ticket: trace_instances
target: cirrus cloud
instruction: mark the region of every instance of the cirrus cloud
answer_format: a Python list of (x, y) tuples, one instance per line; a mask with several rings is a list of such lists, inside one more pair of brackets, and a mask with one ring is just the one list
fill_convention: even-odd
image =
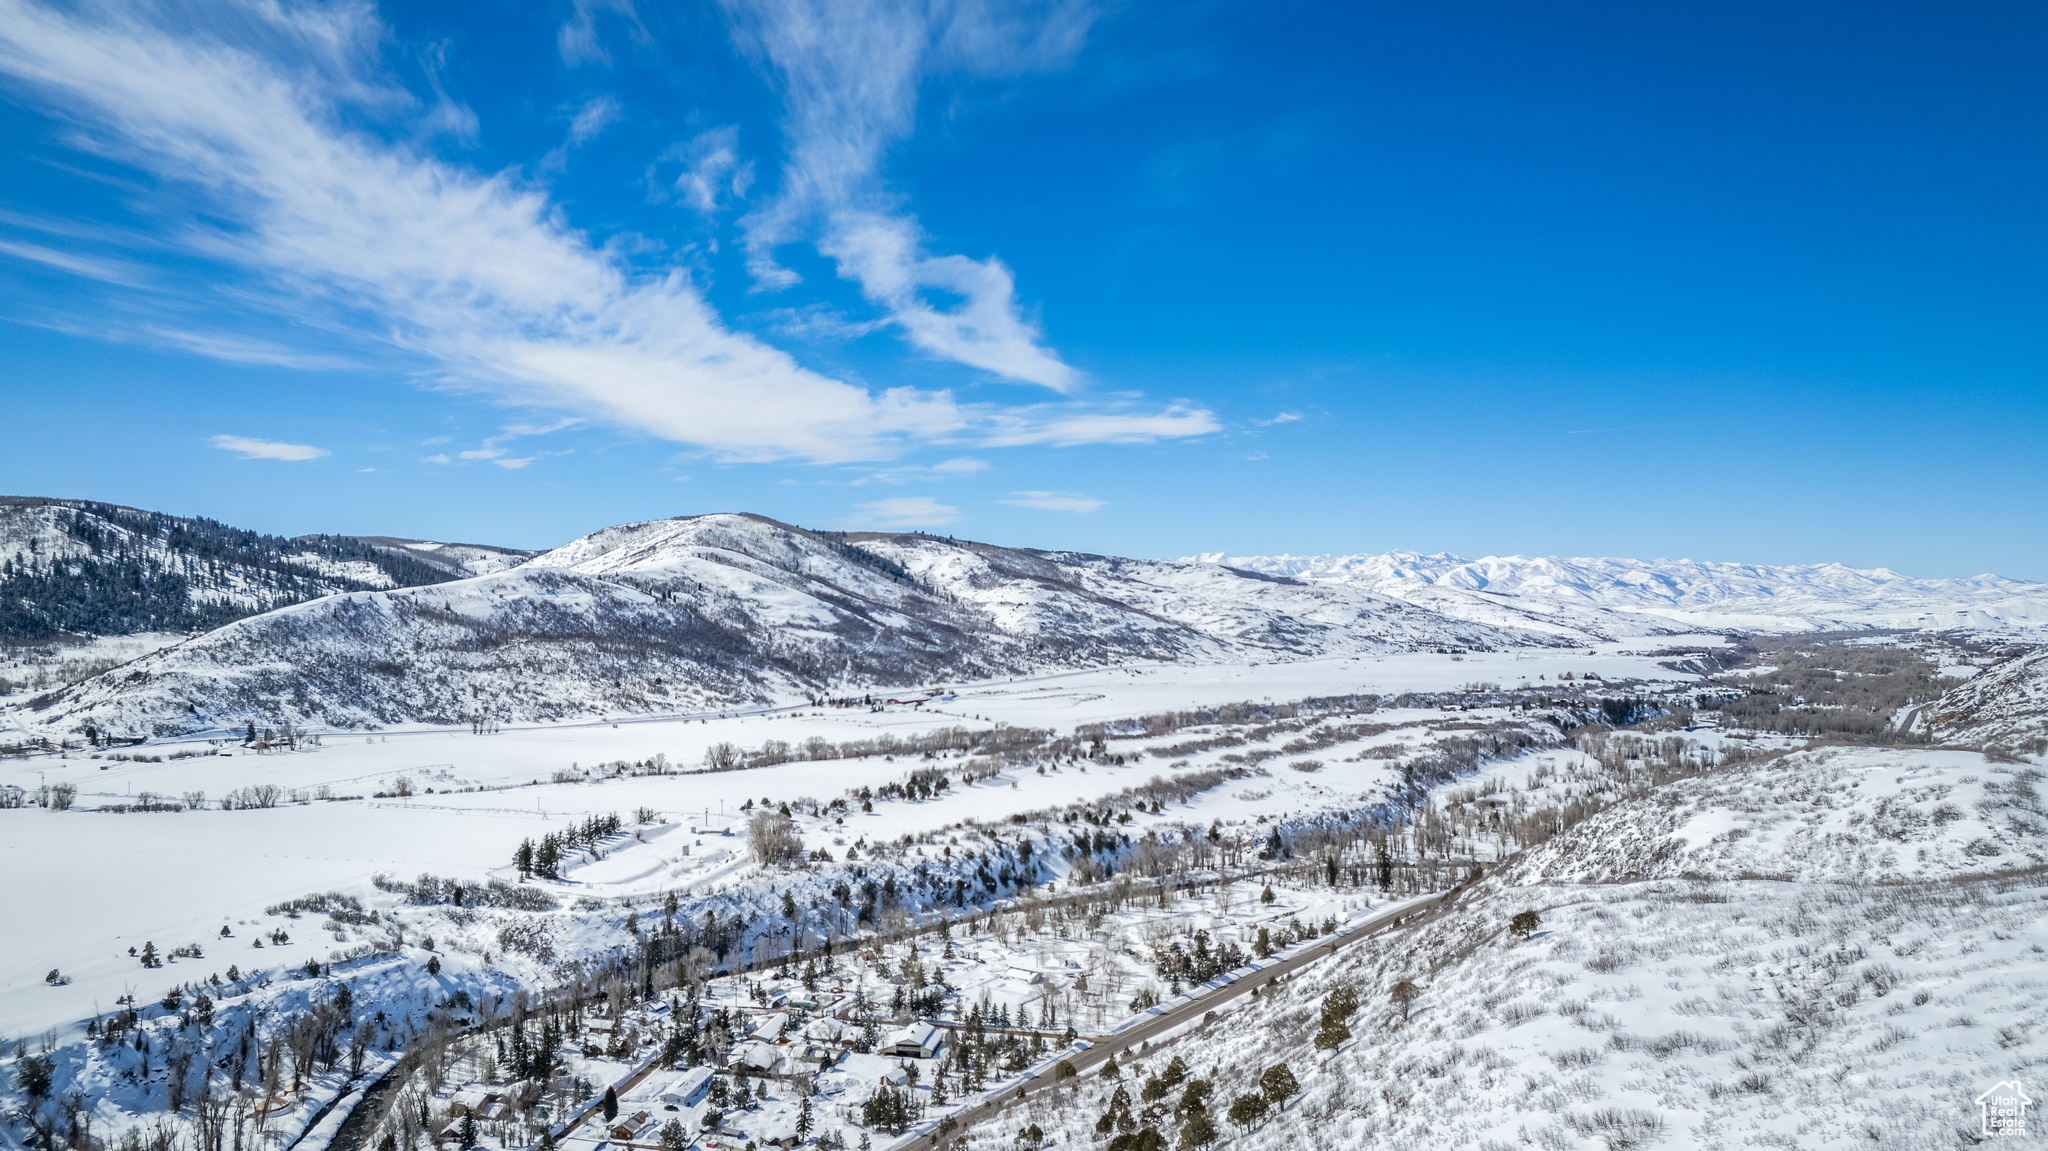
[(958, 508), (941, 503), (930, 497), (917, 496), (891, 498), (855, 505), (862, 526), (892, 529), (933, 528), (953, 523), (961, 517)]
[[(224, 0), (216, 5), (54, 6), (27, 0), (0, 0), (0, 72), (76, 128), (73, 143), (151, 174), (161, 191), (163, 233), (149, 240), (186, 258), (157, 274), (207, 278), (215, 328), (281, 319), (285, 331), (320, 335), (318, 355), (195, 323), (155, 327), (148, 337), (223, 360), (308, 368), (342, 367), (336, 345), (437, 387), (479, 392), (505, 404), (543, 407), (646, 432), (727, 460), (841, 462), (888, 459), (917, 444), (1139, 442), (1215, 431), (1212, 415), (1183, 405), (1150, 415), (1090, 402), (1013, 407), (960, 403), (949, 390), (862, 386), (809, 369), (783, 350), (726, 324), (683, 268), (634, 264), (633, 245), (601, 243), (571, 225), (561, 204), (513, 171), (486, 174), (428, 151), (432, 126), (450, 115), (445, 99), (423, 100), (387, 76), (377, 54), (392, 35), (363, 0)], [(795, 8), (791, 20), (769, 20), (759, 39), (791, 79), (801, 170), (753, 231), (770, 238), (781, 214), (831, 209), (830, 250), (920, 349), (1013, 378), (1067, 389), (1075, 378), (1022, 319), (1002, 263), (923, 253), (913, 224), (867, 196), (880, 146), (901, 133), (918, 74), (938, 65), (990, 72), (1032, 55), (1033, 34), (976, 16), (923, 24), (911, 61), (892, 60), (874, 28), (845, 50), (807, 56), (790, 30), (841, 19)], [(622, 0), (592, 0), (564, 30), (564, 58), (596, 60), (595, 13), (632, 11)], [(54, 247), (22, 256), (119, 287), (109, 265), (53, 257)], [(855, 72), (881, 60), (882, 111), (847, 110), (862, 97)], [(617, 109), (603, 100), (587, 105), (570, 135), (593, 134)], [(828, 156), (832, 123), (856, 130), (848, 158)], [(1037, 54), (1050, 62), (1079, 41), (1069, 34)], [(736, 165), (717, 168), (727, 193), (741, 189)], [(940, 308), (926, 289), (958, 293), (966, 302)], [(808, 179), (820, 183), (817, 196), (790, 191)]]
[(306, 461), (325, 457), (332, 454), (327, 450), (312, 446), (271, 441), (232, 435), (216, 435), (209, 440), (213, 447), (239, 453), (243, 459), (263, 459), (283, 461)]
[(1016, 300), (1014, 274), (1000, 259), (932, 254), (924, 231), (882, 186), (880, 164), (887, 147), (911, 134), (920, 82), (935, 74), (1012, 75), (1062, 66), (1078, 52), (1097, 11), (1084, 0), (1027, 0), (1021, 3), (926, 4), (915, 0), (785, 0), (764, 4), (723, 0), (742, 46), (762, 62), (783, 93), (788, 151), (780, 195), (746, 218), (749, 266), (758, 284), (769, 289), (789, 287), (798, 277), (775, 259), (776, 247), (807, 237), (888, 316), (913, 346), (934, 356), (1065, 393), (1079, 385), (1079, 374), (1047, 346)]
[(1010, 498), (994, 501), (1000, 504), (1046, 510), (1079, 513), (1090, 513), (1106, 505), (1107, 501), (1088, 496), (1081, 493), (1066, 493), (1038, 490), (1011, 492)]

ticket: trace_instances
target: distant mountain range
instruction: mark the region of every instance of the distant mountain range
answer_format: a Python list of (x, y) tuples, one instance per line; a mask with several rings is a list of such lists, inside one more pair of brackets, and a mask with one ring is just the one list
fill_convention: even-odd
[(1701, 631), (1788, 631), (1895, 628), (2033, 633), (2048, 625), (2048, 586), (1992, 577), (1926, 580), (1835, 565), (1782, 567), (1694, 562), (1431, 555), (1201, 556), (1175, 562), (1011, 548), (926, 535), (812, 531), (745, 513), (686, 517), (605, 528), (546, 553), (389, 537), (267, 536), (208, 521), (84, 501), (0, 498), (0, 643), (161, 630), (198, 635), (33, 701), (15, 723), (144, 735), (281, 720), (358, 728), (407, 723), (522, 722), (710, 709), (1140, 661), (1205, 662), (1542, 647)]
[(284, 719), (354, 728), (389, 724), (551, 720), (672, 712), (1142, 661), (1280, 660), (1307, 656), (1559, 646), (1555, 636), (1451, 618), (1349, 587), (1314, 584), (1223, 567), (1016, 549), (922, 535), (814, 532), (753, 515), (711, 515), (609, 527), (513, 567), (466, 579), (390, 590), (349, 590), (246, 618), (33, 701), (31, 723), (147, 735)]
[(1918, 580), (1884, 569), (1854, 569), (1839, 564), (1772, 566), (1680, 560), (1491, 556), (1475, 560), (1453, 555), (1396, 551), (1383, 554), (1230, 556), (1212, 552), (1185, 561), (1216, 563), (1319, 584), (1351, 586), (1462, 619), (1598, 639), (1727, 630), (1783, 632), (1878, 628), (2000, 631), (2048, 628), (2048, 585), (1989, 576)]

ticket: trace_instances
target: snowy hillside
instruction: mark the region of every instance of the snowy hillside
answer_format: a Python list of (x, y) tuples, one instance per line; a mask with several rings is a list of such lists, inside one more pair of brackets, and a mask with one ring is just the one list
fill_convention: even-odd
[(1854, 569), (1839, 564), (1775, 566), (1693, 561), (1508, 556), (1473, 560), (1447, 553), (1394, 552), (1343, 556), (1230, 556), (1208, 553), (1199, 560), (1315, 582), (1350, 585), (1461, 618), (1512, 626), (1541, 627), (1605, 638), (1717, 629), (1796, 631), (1868, 628), (2048, 629), (2048, 585), (1986, 575), (1946, 579), (1913, 579), (1885, 569)]
[(172, 516), (95, 502), (0, 496), (0, 639), (34, 642), (64, 634), (123, 635), (147, 631), (191, 632), (216, 627), (238, 618), (336, 592), (420, 585), (450, 578), (445, 566), (428, 565), (414, 556), (382, 550), (346, 537), (314, 536), (286, 539), (233, 528), (215, 521)]
[[(1140, 1084), (1163, 1076), (1171, 1056), (1208, 1084), (1210, 1122), (1246, 1151), (1312, 1146), (1609, 1149), (1620, 1147), (1869, 1147), (1902, 1151), (1980, 1143), (1979, 1095), (2003, 1079), (2039, 1076), (2048, 1011), (2035, 991), (2048, 933), (2038, 861), (2042, 832), (2036, 769), (1992, 763), (1973, 753), (1862, 750), (1688, 780), (1612, 808), (1454, 895), (1447, 914), (1354, 948), (1190, 1031), (1168, 1047), (1120, 1054), (1122, 1080), (1082, 1079), (1070, 1091), (1046, 1091), (971, 1134), (973, 1151), (1012, 1148), (1012, 1131), (1031, 1124), (1049, 1146), (1088, 1146), (1122, 1088), (1129, 1128), (1155, 1127), (1171, 1142), (1188, 1117), (1178, 1086), (1157, 1105), (1140, 1103)], [(1299, 1095), (1244, 1107), (1245, 1125), (1227, 1129), (1226, 1112), (1274, 1065), (1288, 1066)], [(1357, 998), (1330, 1044), (1314, 1042), (1341, 990)], [(1524, 910), (1538, 919), (1525, 940), (1509, 929)]]
[(1930, 710), (1934, 732), (1945, 739), (2003, 743), (2040, 755), (2048, 752), (2048, 651), (2038, 651), (2033, 654), (2009, 660), (1965, 682), (1942, 697)]
[(354, 538), (385, 553), (408, 556), (458, 578), (493, 574), (519, 565), (538, 553), (489, 545), (450, 543), (381, 536), (360, 536)]
[(917, 535), (822, 535), (748, 515), (713, 515), (626, 525), (597, 532), (506, 571), (434, 586), (339, 595), (250, 618), (42, 699), (22, 721), (41, 727), (137, 734), (238, 727), (251, 718), (339, 726), (553, 720), (672, 712), (1137, 661), (1275, 660), (1422, 650), (1542, 647), (1560, 640), (1441, 616), (1349, 587), (1309, 583), (1216, 567), (1018, 550)]

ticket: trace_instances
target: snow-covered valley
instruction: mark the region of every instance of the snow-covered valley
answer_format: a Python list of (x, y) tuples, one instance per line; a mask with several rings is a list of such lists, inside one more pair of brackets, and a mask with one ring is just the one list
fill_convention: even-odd
[(0, 1064), (22, 1119), (0, 1130), (8, 1145), (87, 1138), (138, 1151), (171, 1134), (211, 1151), (479, 1145), (672, 1148), (769, 1146), (1303, 1146), (1925, 1146), (1961, 1143), (1977, 1094), (2048, 1059), (2032, 989), (2048, 907), (2038, 658), (2023, 626), (1882, 631), (1876, 617), (1785, 615), (1764, 631), (1686, 632), (1673, 616), (1605, 602), (1440, 614), (1427, 599), (1318, 575), (1003, 549), (928, 536), (814, 533), (749, 516), (626, 524), (520, 562), (463, 553), (482, 573), (418, 588), (343, 590), (198, 635), (89, 638), (0, 700), (0, 810), (10, 922), (32, 925), (0, 953)]

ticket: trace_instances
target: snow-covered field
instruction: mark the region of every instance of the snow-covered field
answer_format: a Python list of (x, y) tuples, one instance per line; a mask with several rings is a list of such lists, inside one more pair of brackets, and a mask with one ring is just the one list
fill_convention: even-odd
[[(928, 761), (880, 755), (713, 773), (699, 771), (713, 745), (905, 738), (952, 726), (985, 731), (1000, 725), (1057, 730), (1201, 705), (1357, 694), (1452, 691), (1477, 683), (1553, 682), (1562, 673), (1683, 680), (1639, 655), (1578, 653), (1422, 655), (1212, 667), (1139, 667), (954, 687), (951, 697), (918, 706), (786, 709), (764, 714), (517, 727), (484, 736), (446, 728), (322, 734), (317, 747), (254, 752), (231, 740), (162, 740), (127, 749), (0, 759), (0, 786), (76, 788), (73, 810), (0, 809), (0, 847), (19, 882), (4, 900), (39, 928), (33, 943), (0, 951), (0, 1031), (32, 1032), (77, 1025), (130, 989), (147, 998), (191, 976), (186, 959), (146, 973), (127, 956), (129, 946), (203, 943), (223, 925), (259, 918), (263, 907), (317, 890), (368, 891), (372, 874), (503, 875), (516, 844), (598, 814), (651, 809), (668, 821), (648, 841), (574, 873), (570, 895), (642, 896), (734, 880), (705, 857), (728, 849), (721, 837), (700, 848), (688, 827), (744, 830), (740, 805), (766, 799), (830, 801), (860, 787), (879, 788)], [(1176, 769), (1149, 757), (1123, 766), (1081, 762), (1044, 773), (1018, 769), (926, 801), (879, 803), (874, 811), (804, 821), (807, 847), (894, 841), (973, 820), (996, 825), (1012, 814), (1107, 797)], [(1280, 769), (1252, 784), (1216, 788), (1148, 823), (1244, 822), (1364, 802), (1391, 778), (1387, 760), (1341, 761), (1357, 749), (1343, 746), (1314, 753), (1328, 764), (1312, 774)], [(274, 808), (219, 810), (220, 801), (266, 785), (281, 791)], [(149, 799), (181, 806), (198, 795), (205, 810), (103, 812)], [(616, 774), (617, 763), (643, 764), (662, 756), (676, 774)], [(1374, 715), (1376, 723), (1412, 722), (1411, 741), (1439, 714)], [(1118, 752), (1175, 745), (1180, 735), (1115, 743)], [(1227, 750), (1176, 757), (1191, 769), (1211, 765)], [(43, 985), (52, 967), (73, 979), (66, 987)], [(74, 914), (81, 892), (92, 892), (92, 915)], [(1360, 743), (1384, 745), (1401, 738), (1389, 733)]]
[[(2046, 1059), (2030, 970), (2042, 955), (2044, 829), (2033, 767), (1964, 750), (1816, 749), (1781, 736), (1685, 730), (1587, 735), (1602, 700), (1641, 699), (1679, 715), (1703, 685), (1669, 653), (1723, 648), (1720, 635), (1441, 653), (1345, 650), (1316, 659), (1151, 663), (896, 689), (849, 706), (787, 700), (577, 722), (295, 730), (182, 736), (0, 760), (0, 845), (10, 878), (0, 909), (20, 930), (0, 952), (0, 1031), (52, 1049), (58, 1090), (86, 1092), (99, 1133), (141, 1129), (165, 1113), (167, 1061), (180, 1053), (218, 1069), (349, 986), (368, 1076), (402, 1051), (516, 1010), (513, 998), (586, 985), (588, 999), (547, 1016), (574, 1021), (562, 1073), (537, 1106), (482, 1102), (508, 1088), (502, 1031), (453, 1038), (445, 1066), (416, 1073), (436, 1129), (472, 1098), (493, 1145), (521, 1146), (638, 1068), (687, 1027), (723, 1056), (756, 1060), (766, 1098), (664, 1102), (678, 1072), (659, 1071), (623, 1092), (624, 1137), (588, 1123), (569, 1143), (656, 1144), (661, 1125), (725, 1110), (723, 1146), (791, 1131), (809, 1101), (814, 1131), (890, 1143), (860, 1109), (882, 1086), (902, 1087), (932, 1121), (1059, 1059), (1068, 1027), (1101, 1043), (1150, 1003), (1188, 991), (1166, 955), (1285, 945), (1409, 898), (1458, 886), (1455, 910), (1419, 929), (1363, 944), (1125, 1064), (1137, 1122), (1179, 1129), (1138, 1087), (1173, 1052), (1216, 1087), (1216, 1118), (1267, 1064), (1289, 1063), (1303, 1095), (1234, 1137), (1249, 1145), (1618, 1147), (1634, 1137), (1697, 1146), (1946, 1145), (1962, 1120), (1948, 1097), (1984, 1076), (2034, 1074)], [(977, 1147), (1006, 1147), (1031, 1122), (1056, 1145), (1087, 1146), (1116, 1086), (1088, 1077), (969, 1134)], [(863, 1052), (919, 1011), (904, 998), (938, 986), (941, 1022), (996, 1030), (909, 1062)], [(305, 1089), (282, 1099), (265, 1135), (282, 1146), (363, 1081), (312, 1059)], [(565, 845), (560, 878), (521, 880), (513, 850), (615, 815), (619, 826)], [(1354, 986), (1365, 1002), (1334, 1054), (1310, 1045), (1324, 993)], [(765, 867), (750, 848), (751, 821), (786, 809), (803, 859)], [(701, 1016), (678, 981), (696, 947), (772, 966), (697, 984)], [(1405, 1021), (1387, 994), (1404, 979), (1421, 991)], [(132, 1006), (118, 1045), (85, 1035)], [(1525, 907), (1543, 920), (1526, 942), (1504, 931)], [(732, 1041), (780, 1016), (784, 1042)], [(637, 971), (659, 989), (647, 1002), (617, 982)], [(772, 967), (793, 946), (814, 958)], [(805, 1052), (830, 1056), (814, 1079)]]

